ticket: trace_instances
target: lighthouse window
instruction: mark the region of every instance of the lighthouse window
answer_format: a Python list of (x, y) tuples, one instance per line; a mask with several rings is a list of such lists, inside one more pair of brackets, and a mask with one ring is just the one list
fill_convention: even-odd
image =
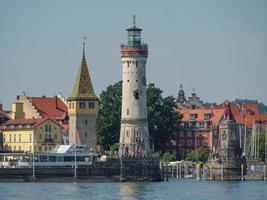
[(134, 94), (136, 100), (139, 99), (139, 94), (140, 93), (136, 92)]

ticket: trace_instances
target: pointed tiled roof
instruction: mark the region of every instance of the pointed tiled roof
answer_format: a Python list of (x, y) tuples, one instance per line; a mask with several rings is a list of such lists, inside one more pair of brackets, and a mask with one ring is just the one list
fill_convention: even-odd
[(75, 84), (73, 88), (71, 96), (67, 99), (70, 101), (75, 100), (98, 100), (94, 92), (92, 83), (90, 77), (85, 56), (85, 43), (83, 43), (83, 54), (81, 63), (76, 79)]

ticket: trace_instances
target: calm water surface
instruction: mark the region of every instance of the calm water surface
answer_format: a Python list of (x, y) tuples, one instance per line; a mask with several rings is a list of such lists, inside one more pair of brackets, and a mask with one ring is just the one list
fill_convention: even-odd
[(267, 200), (267, 182), (259, 181), (229, 182), (213, 182), (205, 181), (170, 179), (170, 182), (161, 182), (125, 183), (120, 183), (116, 182), (110, 183), (98, 183), (86, 182), (76, 183), (68, 182), (50, 183), (39, 182), (35, 183), (23, 182), (0, 182), (0, 199), (2, 200), (6, 199), (17, 200), (21, 199), (30, 200), (51, 200), (58, 199), (63, 200), (74, 199), (112, 199), (117, 200), (121, 199), (126, 200), (144, 199), (149, 200), (163, 199), (202, 200), (208, 199), (217, 200), (234, 200), (238, 199), (247, 200)]

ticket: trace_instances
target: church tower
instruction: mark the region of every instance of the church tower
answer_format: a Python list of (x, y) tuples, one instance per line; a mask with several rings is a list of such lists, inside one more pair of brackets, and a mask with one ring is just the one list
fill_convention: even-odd
[(86, 145), (86, 149), (95, 151), (96, 147), (96, 129), (97, 119), (99, 108), (99, 98), (95, 95), (89, 73), (85, 56), (85, 43), (83, 43), (83, 53), (81, 62), (71, 96), (68, 99), (69, 128), (69, 144), (77, 144)]
[(127, 29), (128, 35), (128, 44), (122, 44), (121, 47), (122, 78), (122, 102), (121, 119), (120, 142), (119, 152), (120, 156), (125, 155), (134, 155), (145, 154), (151, 152), (148, 127), (147, 116), (146, 82), (146, 62), (148, 54), (148, 48), (147, 44), (141, 43), (141, 33), (142, 29), (135, 27), (135, 15), (133, 21), (133, 26)]

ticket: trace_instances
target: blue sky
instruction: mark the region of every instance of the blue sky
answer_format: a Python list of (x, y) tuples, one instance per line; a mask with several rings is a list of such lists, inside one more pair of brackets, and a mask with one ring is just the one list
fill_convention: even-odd
[(143, 28), (142, 39), (149, 44), (149, 55), (147, 65), (147, 82), (153, 82), (164, 91), (164, 95), (177, 95), (179, 85), (183, 83), (187, 96), (191, 93), (193, 86), (203, 101), (220, 103), (226, 99), (244, 98), (257, 99), (267, 104), (267, 11), (267, 1), (253, 0), (226, 0), (222, 1), (212, 0), (154, 1), (150, 0), (120, 1), (87, 1), (71, 0), (17, 1), (0, 0), (0, 100), (4, 105), (4, 109), (10, 109), (18, 94), (24, 90), (31, 96), (39, 96), (43, 95), (52, 96), (61, 91), (67, 98), (70, 94), (75, 80), (82, 54), (82, 37), (87, 36), (86, 55), (92, 80), (97, 96), (109, 85), (121, 80), (120, 44), (127, 41), (125, 29), (132, 25), (132, 15), (136, 14), (136, 23), (138, 27)]

